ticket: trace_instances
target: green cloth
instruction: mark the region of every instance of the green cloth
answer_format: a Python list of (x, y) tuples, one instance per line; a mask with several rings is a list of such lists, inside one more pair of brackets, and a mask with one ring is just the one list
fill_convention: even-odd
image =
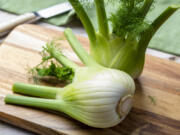
[[(29, 12), (37, 11), (41, 9), (42, 9), (55, 5), (59, 3), (65, 2), (68, 0), (0, 0), (0, 9), (17, 14), (23, 14)], [(57, 25), (62, 25), (66, 24), (70, 21), (72, 16), (74, 15), (74, 11), (71, 11), (71, 12), (60, 15), (58, 15), (49, 19), (45, 20), (43, 21), (45, 21), (52, 24)]]
[[(150, 42), (149, 47), (152, 48), (162, 51), (174, 54), (180, 56), (180, 11), (177, 11), (159, 30)], [(22, 14), (28, 12), (35, 11), (63, 2), (68, 0), (0, 0), (0, 9), (14, 13), (18, 14)], [(148, 15), (148, 20), (151, 21), (155, 19), (168, 5), (175, 4), (180, 4), (180, 0), (157, 0), (155, 6), (155, 7)], [(74, 11), (71, 11), (71, 12), (61, 15), (45, 20), (49, 23), (56, 25), (63, 25), (68, 23), (71, 19), (74, 14)], [(91, 10), (96, 8), (92, 5), (91, 8), (85, 8), (88, 13), (88, 14), (92, 21), (94, 26), (97, 28), (96, 17), (95, 10)], [(115, 7), (119, 4), (114, 4), (113, 6), (109, 4), (108, 5), (105, 9), (111, 12), (112, 12), (116, 9)]]

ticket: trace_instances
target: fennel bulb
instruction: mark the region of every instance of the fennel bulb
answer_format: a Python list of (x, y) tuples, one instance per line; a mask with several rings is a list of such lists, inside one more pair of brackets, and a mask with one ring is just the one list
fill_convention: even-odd
[(13, 91), (22, 94), (41, 97), (46, 98), (55, 98), (53, 99), (47, 99), (35, 98), (19, 96), (10, 95), (6, 96), (5, 101), (7, 103), (16, 104), (35, 107), (49, 109), (66, 113), (66, 114), (83, 123), (92, 127), (101, 128), (106, 128), (114, 126), (121, 122), (129, 112), (132, 106), (132, 100), (134, 95), (135, 89), (134, 81), (129, 75), (124, 72), (118, 70), (101, 67), (80, 67), (75, 70), (75, 76), (73, 82), (63, 88), (54, 88), (42, 86), (35, 85), (31, 85), (20, 83), (15, 83), (13, 86)]
[[(180, 5), (171, 5), (160, 14), (156, 19), (152, 20), (147, 20), (146, 16), (151, 9), (152, 6), (155, 2), (155, 0), (94, 0), (90, 1), (82, 0), (68, 0), (71, 4), (75, 10), (81, 21), (88, 35), (90, 43), (90, 54), (94, 60), (105, 67), (118, 69), (124, 71), (130, 75), (134, 78), (138, 78), (143, 71), (145, 56), (145, 52), (148, 45), (150, 41), (154, 35), (158, 30), (166, 21), (172, 15), (180, 8)], [(87, 5), (92, 5), (97, 8), (90, 8), (96, 13), (98, 26), (97, 30), (96, 30), (87, 13), (85, 9)], [(116, 10), (115, 12), (111, 12), (105, 8), (115, 8)]]

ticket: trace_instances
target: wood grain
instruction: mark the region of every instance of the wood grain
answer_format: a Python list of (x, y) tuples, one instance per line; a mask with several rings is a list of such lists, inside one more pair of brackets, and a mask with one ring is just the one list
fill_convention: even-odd
[[(145, 68), (140, 78), (136, 82), (136, 91), (133, 108), (127, 118), (120, 124), (115, 127), (106, 129), (97, 129), (86, 126), (62, 114), (51, 113), (44, 110), (40, 111), (32, 108), (23, 107), (8, 105), (4, 105), (3, 98), (6, 94), (11, 93), (11, 87), (14, 82), (28, 82), (27, 69), (39, 63), (41, 58), (39, 52), (44, 44), (47, 42), (60, 37), (64, 39), (62, 32), (49, 29), (34, 25), (22, 25), (18, 27), (9, 35), (0, 48), (0, 119), (7, 122), (40, 134), (47, 135), (65, 134), (80, 135), (130, 135), (128, 134), (137, 135), (141, 134), (144, 135), (180, 135), (180, 64), (166, 60), (161, 59), (147, 55), (146, 58)], [(76, 55), (72, 51), (72, 50), (66, 41), (67, 40), (60, 40), (62, 51), (65, 55), (80, 65), (80, 62)], [(88, 44), (87, 39), (79, 36), (77, 36), (86, 49), (88, 49)]]

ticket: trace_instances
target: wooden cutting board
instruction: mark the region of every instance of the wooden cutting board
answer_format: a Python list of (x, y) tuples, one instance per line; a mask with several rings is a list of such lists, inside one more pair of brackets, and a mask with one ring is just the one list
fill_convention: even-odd
[[(135, 95), (133, 109), (124, 121), (115, 127), (106, 129), (97, 129), (89, 127), (62, 114), (56, 114), (31, 108), (9, 105), (5, 105), (3, 100), (5, 95), (11, 92), (11, 87), (14, 82), (28, 82), (27, 69), (38, 64), (41, 58), (39, 52), (47, 41), (51, 41), (53, 39), (61, 38), (62, 48), (62, 52), (68, 57), (78, 63), (80, 63), (76, 55), (72, 51), (67, 43), (62, 36), (62, 32), (34, 25), (29, 25), (25, 24), (18, 27), (13, 31), (11, 33), (0, 47), (0, 119), (13, 125), (21, 127), (39, 134), (48, 135), (58, 135), (60, 134), (77, 135), (140, 135), (180, 135), (180, 64), (166, 60), (147, 55), (146, 58), (146, 62), (144, 71), (140, 78), (136, 82), (136, 93)], [(79, 39), (87, 50), (88, 47), (88, 39), (78, 36)]]

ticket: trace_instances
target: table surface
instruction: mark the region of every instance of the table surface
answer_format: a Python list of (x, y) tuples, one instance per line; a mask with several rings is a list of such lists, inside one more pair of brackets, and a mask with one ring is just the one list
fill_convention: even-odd
[[(0, 135), (35, 135), (35, 134), (25, 130), (19, 128), (8, 124), (1, 121), (0, 122)], [(147, 51), (146, 53), (151, 55), (159, 57), (165, 59), (167, 59), (180, 63), (180, 57), (165, 53), (151, 49), (147, 49)], [(69, 24), (68, 27), (71, 27), (75, 33), (83, 36), (87, 36), (83, 28), (79, 22), (75, 21), (72, 22), (74, 23)], [(3, 11), (0, 11), (0, 23), (5, 22), (16, 17), (17, 16)], [(54, 26), (46, 23), (40, 22), (38, 22), (35, 24), (50, 28), (63, 31), (67, 26), (60, 27)], [(3, 40), (3, 38), (0, 38), (0, 42), (4, 41)]]

